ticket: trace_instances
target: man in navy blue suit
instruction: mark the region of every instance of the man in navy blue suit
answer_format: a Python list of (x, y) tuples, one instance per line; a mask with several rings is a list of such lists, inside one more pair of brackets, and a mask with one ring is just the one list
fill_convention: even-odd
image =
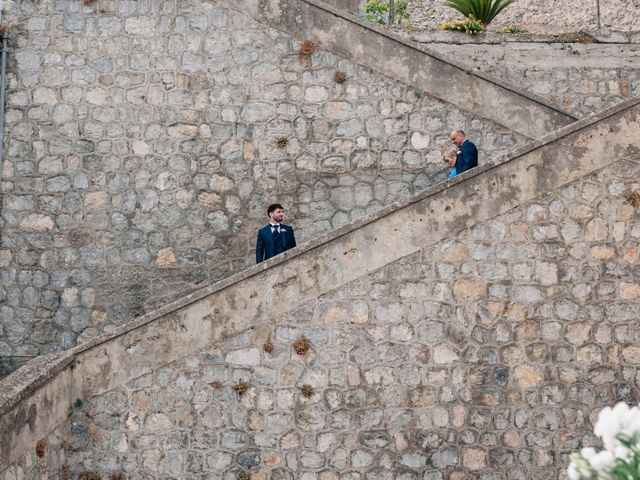
[(268, 207), (267, 212), (270, 224), (258, 230), (256, 246), (256, 263), (259, 263), (292, 248), (296, 246), (294, 234), (292, 227), (281, 223), (284, 219), (284, 213), (282, 205), (278, 204), (273, 204)]
[(466, 137), (465, 133), (461, 130), (455, 130), (450, 133), (449, 137), (451, 141), (457, 148), (457, 154), (455, 166), (456, 176), (478, 165), (478, 152), (476, 146), (470, 141)]

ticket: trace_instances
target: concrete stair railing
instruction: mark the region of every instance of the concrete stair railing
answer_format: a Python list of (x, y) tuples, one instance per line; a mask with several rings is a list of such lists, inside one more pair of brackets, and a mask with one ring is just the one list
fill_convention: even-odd
[(535, 139), (578, 120), (573, 114), (536, 96), (479, 72), (472, 71), (456, 59), (447, 58), (418, 44), (387, 32), (369, 23), (362, 22), (318, 0), (238, 0), (230, 6), (274, 27), (294, 35), (301, 39), (317, 42), (321, 47), (388, 76), (486, 119), (490, 120), (530, 138)]
[[(0, 471), (25, 455), (41, 439), (67, 419), (69, 408), (75, 398), (90, 398), (120, 386), (137, 377), (215, 344), (225, 338), (264, 324), (303, 303), (370, 273), (390, 263), (436, 243), (478, 223), (497, 216), (519, 205), (617, 162), (627, 159), (637, 161), (639, 154), (637, 140), (640, 136), (640, 99), (631, 99), (603, 112), (572, 124), (515, 150), (506, 158), (499, 158), (463, 174), (448, 182), (433, 186), (405, 201), (391, 205), (367, 217), (301, 245), (297, 248), (154, 311), (112, 333), (57, 355), (38, 358), (0, 382)], [(379, 239), (395, 231), (402, 239), (394, 249), (379, 248)]]

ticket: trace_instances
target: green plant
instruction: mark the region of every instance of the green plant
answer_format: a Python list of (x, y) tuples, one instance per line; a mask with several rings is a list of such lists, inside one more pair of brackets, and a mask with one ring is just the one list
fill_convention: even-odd
[[(389, 4), (388, 0), (367, 0), (365, 7), (365, 12), (364, 19), (371, 22), (381, 25), (386, 24), (388, 20)], [(399, 24), (408, 24), (410, 20), (410, 14), (408, 10), (408, 0), (396, 0), (394, 3), (394, 23)]]
[(570, 480), (640, 480), (640, 450), (639, 446), (640, 434), (640, 408), (637, 406), (629, 407), (625, 402), (621, 402), (612, 408), (606, 407), (600, 411), (594, 429), (594, 434), (601, 439), (604, 449), (598, 452), (592, 447), (583, 448), (580, 452), (570, 453), (570, 463), (566, 473)]
[(634, 207), (640, 207), (640, 193), (638, 192), (634, 192), (630, 190), (626, 190), (623, 194), (624, 197), (627, 202)]
[(303, 335), (301, 335), (301, 336), (297, 338), (293, 344), (293, 348), (295, 352), (299, 355), (305, 355), (309, 350), (311, 345), (309, 340)]
[(507, 33), (515, 34), (524, 33), (528, 33), (528, 30), (519, 27), (514, 25), (509, 25), (511, 26), (503, 27), (500, 32)]
[(237, 477), (237, 480), (251, 480), (251, 475), (248, 473), (243, 471), (239, 473)]
[(445, 5), (456, 10), (466, 17), (468, 18), (472, 17), (483, 24), (484, 26), (489, 25), (494, 18), (507, 7), (517, 0), (446, 0)]
[(286, 148), (288, 145), (288, 138), (283, 136), (276, 138), (276, 145), (278, 149), (286, 149)]
[(465, 18), (465, 19), (447, 23), (440, 24), (440, 29), (443, 30), (459, 31), (470, 34), (475, 35), (482, 33), (486, 30), (483, 24), (473, 18)]
[(77, 398), (74, 403), (73, 405), (75, 408), (79, 408), (83, 406), (83, 400), (79, 398)]
[(300, 388), (302, 395), (306, 398), (311, 398), (314, 392), (312, 385), (308, 384), (303, 384)]
[(298, 58), (301, 64), (303, 62), (317, 50), (317, 44), (310, 40), (306, 40), (301, 43), (298, 53)]
[(241, 381), (234, 385), (233, 388), (238, 394), (240, 396), (241, 396), (249, 389), (250, 385), (250, 384), (242, 380)]

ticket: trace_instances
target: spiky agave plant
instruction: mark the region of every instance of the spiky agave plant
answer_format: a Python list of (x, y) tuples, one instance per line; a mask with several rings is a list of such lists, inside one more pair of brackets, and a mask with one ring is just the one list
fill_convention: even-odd
[(466, 17), (471, 17), (487, 25), (501, 12), (507, 7), (517, 0), (446, 0), (445, 5), (458, 11)]

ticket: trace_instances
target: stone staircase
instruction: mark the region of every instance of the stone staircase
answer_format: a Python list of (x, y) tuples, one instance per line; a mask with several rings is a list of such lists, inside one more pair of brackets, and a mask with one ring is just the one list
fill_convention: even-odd
[[(571, 192), (602, 188), (601, 214), (610, 215), (611, 227), (600, 217), (591, 219), (583, 231), (595, 261), (614, 261), (619, 253), (606, 244), (617, 236), (628, 245), (626, 268), (620, 267), (611, 306), (617, 306), (621, 323), (639, 308), (640, 288), (630, 252), (636, 211), (623, 203), (623, 192), (638, 188), (640, 121), (640, 100), (634, 99), (556, 131), (443, 184), (436, 185), (412, 197), (164, 307), (115, 332), (58, 355), (39, 358), (2, 381), (0, 392), (0, 479), (41, 472), (54, 479), (66, 467), (74, 475), (111, 469), (136, 478), (159, 475), (185, 479), (205, 470), (228, 479), (253, 469), (258, 478), (291, 478), (297, 472), (319, 472), (329, 478), (367, 473), (373, 477), (401, 472), (425, 475), (473, 475), (477, 472), (505, 472), (491, 460), (498, 450), (527, 451), (538, 459), (518, 467), (533, 479), (559, 470), (565, 460), (543, 458), (548, 449), (534, 439), (548, 428), (534, 419), (520, 426), (531, 443), (511, 444), (524, 396), (562, 383), (615, 392), (593, 378), (591, 366), (570, 380), (563, 359), (517, 353), (518, 346), (498, 332), (505, 328), (525, 328), (514, 338), (531, 345), (552, 341), (535, 319), (543, 315), (547, 296), (556, 306), (547, 325), (572, 317), (568, 289), (588, 277), (567, 276), (572, 269), (570, 255), (564, 261), (565, 275), (549, 260), (559, 230), (569, 240), (571, 230), (582, 228), (559, 209), (558, 191), (577, 206), (584, 203)], [(222, 435), (220, 443), (187, 442), (198, 454), (219, 459), (189, 473), (186, 457), (171, 467), (172, 447), (160, 446), (172, 431), (203, 432), (213, 429)], [(495, 267), (509, 257), (517, 266), (531, 257), (535, 273), (525, 282), (514, 281), (510, 295)], [(475, 440), (467, 447), (442, 432), (451, 429), (476, 428), (508, 436), (487, 445)], [(385, 364), (364, 369), (368, 357), (382, 354), (359, 349), (373, 339), (383, 345), (388, 341), (410, 354), (388, 357)], [(452, 290), (426, 266), (457, 264)], [(341, 423), (339, 415), (379, 415), (387, 419), (384, 423)], [(312, 353), (305, 356), (291, 352), (291, 342), (301, 334), (311, 339)], [(325, 442), (330, 442), (333, 460), (290, 457), (292, 451), (328, 452)], [(490, 273), (466, 271), (461, 262), (489, 257)], [(635, 368), (637, 354), (625, 343), (620, 345), (625, 368)], [(561, 420), (561, 434), (583, 435), (588, 427)], [(566, 352), (588, 365), (597, 362), (593, 349)], [(557, 412), (530, 398), (529, 410), (555, 418)], [(480, 347), (496, 341), (515, 356), (500, 350), (500, 361)], [(508, 245), (512, 238), (526, 239), (539, 253)], [(497, 328), (492, 341), (477, 339), (478, 329)], [(231, 387), (247, 379), (249, 395), (237, 396)], [(439, 372), (450, 380), (452, 398), (445, 400), (447, 387), (435, 380)], [(316, 391), (307, 401), (296, 393), (303, 383)], [(149, 435), (157, 437), (152, 451), (136, 446)], [(383, 271), (403, 289), (384, 290)], [(382, 447), (389, 449), (390, 460), (372, 460)], [(137, 460), (124, 467), (117, 458), (125, 452)], [(497, 419), (504, 408), (513, 413), (502, 427)], [(422, 416), (403, 421), (398, 414), (415, 410)], [(495, 416), (497, 424), (482, 427), (482, 415)], [(474, 389), (475, 375), (494, 375)], [(428, 397), (429, 385), (436, 385), (442, 396)], [(224, 410), (237, 413), (244, 421), (228, 419)], [(519, 232), (536, 221), (531, 236)], [(262, 349), (268, 339), (275, 347), (270, 353)], [(554, 447), (562, 452), (576, 447), (565, 444)], [(350, 462), (338, 462), (334, 456), (346, 455)], [(611, 357), (600, 368), (617, 365)], [(596, 401), (588, 405), (589, 411), (603, 405)], [(477, 250), (475, 238), (489, 250)], [(433, 446), (423, 435), (435, 434)], [(546, 371), (560, 367), (560, 377)], [(416, 379), (410, 372), (425, 369)], [(557, 408), (569, 406), (559, 399)]]
[[(430, 188), (145, 315), (119, 329), (64, 352), (37, 358), (0, 382), (0, 480), (23, 478), (239, 478), (250, 471), (252, 478), (479, 478), (484, 474), (502, 478), (555, 478), (588, 431), (588, 414), (618, 399), (636, 400), (637, 388), (629, 381), (639, 365), (637, 341), (614, 338), (608, 319), (631, 331), (639, 310), (637, 208), (632, 205), (640, 167), (640, 100), (633, 99), (579, 121), (569, 113), (527, 93), (465, 68), (424, 48), (357, 21), (315, 0), (241, 0), (234, 6), (275, 27), (292, 33), (535, 140), (452, 180)], [(299, 354), (291, 346), (302, 335), (311, 342), (310, 352)], [(237, 394), (244, 381), (248, 391)]]

